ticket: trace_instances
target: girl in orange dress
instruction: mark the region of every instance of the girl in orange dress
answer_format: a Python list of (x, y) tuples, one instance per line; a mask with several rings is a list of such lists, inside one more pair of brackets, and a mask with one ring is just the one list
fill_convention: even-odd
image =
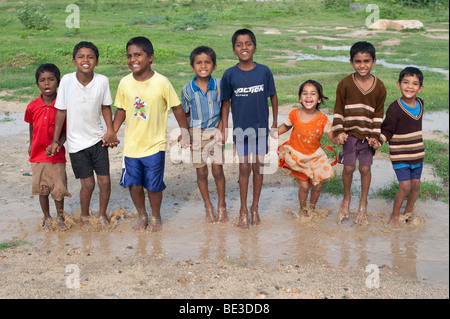
[[(315, 210), (314, 209), (321, 192), (322, 182), (331, 179), (334, 175), (332, 167), (336, 162), (330, 164), (327, 156), (320, 146), (328, 147), (321, 144), (321, 137), (325, 132), (332, 143), (337, 144), (331, 130), (331, 123), (325, 114), (319, 111), (319, 105), (329, 98), (323, 95), (322, 86), (317, 81), (309, 80), (301, 84), (299, 91), (299, 100), (301, 104), (300, 108), (291, 111), (285, 123), (278, 127), (278, 136), (292, 129), (289, 141), (281, 145), (278, 150), (279, 160), (279, 166), (285, 173), (291, 174), (299, 179), (299, 190), (298, 195), (300, 203), (300, 215), (307, 215), (309, 210)], [(308, 210), (307, 204), (308, 194), (311, 188), (310, 205)]]

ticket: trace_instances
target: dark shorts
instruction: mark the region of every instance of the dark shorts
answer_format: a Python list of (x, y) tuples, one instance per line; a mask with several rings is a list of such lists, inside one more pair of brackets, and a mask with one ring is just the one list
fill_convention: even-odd
[(249, 154), (262, 155), (266, 155), (268, 152), (268, 135), (262, 135), (264, 136), (258, 135), (260, 136), (250, 136), (246, 137), (242, 140), (238, 139), (235, 139), (235, 143), (237, 155), (240, 157), (248, 156)]
[(166, 187), (163, 180), (164, 175), (165, 157), (165, 151), (161, 151), (145, 158), (138, 158), (124, 157), (124, 160), (122, 170), (122, 175), (120, 185), (124, 187), (137, 186), (141, 186), (150, 191), (158, 192), (163, 191)]
[(413, 168), (409, 167), (405, 167), (397, 169), (393, 169), (396, 175), (399, 182), (402, 181), (407, 181), (413, 179), (420, 179), (422, 173), (423, 165), (418, 166), (420, 167)]
[(354, 166), (356, 165), (356, 160), (359, 160), (359, 165), (368, 166), (372, 166), (373, 162), (374, 149), (368, 145), (367, 140), (361, 140), (351, 135), (349, 135), (346, 142), (343, 144), (342, 151), (339, 155), (338, 162), (345, 165)]
[(84, 179), (93, 176), (94, 170), (97, 175), (106, 176), (110, 176), (109, 167), (109, 158), (108, 151), (107, 147), (102, 147), (102, 141), (99, 141), (98, 143), (88, 148), (75, 153), (69, 153), (70, 158), (73, 171), (76, 179)]

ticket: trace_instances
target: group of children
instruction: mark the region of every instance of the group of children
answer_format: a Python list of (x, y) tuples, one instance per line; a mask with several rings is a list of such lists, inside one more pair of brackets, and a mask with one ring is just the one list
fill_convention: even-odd
[[(109, 223), (106, 213), (111, 191), (108, 148), (120, 144), (116, 134), (125, 121), (122, 174), (119, 185), (128, 188), (139, 217), (135, 230), (149, 229), (153, 232), (162, 230), (161, 207), (164, 185), (165, 150), (167, 146), (166, 131), (168, 112), (172, 110), (181, 132), (179, 139), (180, 147), (192, 149), (193, 165), (196, 169), (198, 187), (204, 202), (207, 222), (227, 222), (223, 146), (227, 138), (229, 113), (231, 107), (233, 126), (233, 139), (239, 159), (240, 206), (238, 227), (246, 229), (260, 224), (258, 205), (263, 182), (264, 157), (268, 152), (268, 134), (275, 138), (291, 129), (290, 139), (278, 148), (279, 167), (299, 180), (300, 214), (307, 214), (314, 209), (320, 195), (322, 183), (334, 177), (332, 165), (321, 147), (321, 137), (325, 132), (333, 144), (344, 145), (337, 161), (343, 165), (344, 197), (339, 207), (338, 219), (349, 218), (350, 190), (357, 159), (361, 180), (361, 195), (356, 223), (367, 221), (367, 200), (371, 177), (371, 167), (374, 153), (382, 144), (389, 141), (390, 157), (400, 185), (395, 199), (390, 224), (398, 226), (401, 205), (408, 196), (405, 213), (411, 213), (418, 194), (424, 155), (422, 128), (423, 101), (415, 96), (422, 90), (423, 74), (416, 68), (410, 67), (401, 71), (397, 85), (403, 96), (390, 105), (383, 120), (386, 91), (382, 81), (370, 73), (376, 59), (374, 46), (367, 42), (356, 42), (350, 50), (350, 62), (355, 71), (338, 84), (332, 123), (318, 108), (326, 99), (321, 84), (311, 79), (302, 83), (298, 93), (301, 106), (291, 112), (283, 124), (277, 127), (278, 101), (273, 75), (268, 67), (253, 61), (257, 49), (255, 36), (250, 29), (238, 29), (232, 37), (232, 49), (240, 62), (224, 72), (222, 79), (214, 79), (211, 74), (217, 67), (215, 50), (205, 46), (195, 47), (190, 56), (190, 65), (195, 74), (194, 78), (182, 88), (181, 100), (168, 79), (152, 69), (154, 54), (152, 43), (145, 37), (133, 37), (126, 45), (127, 63), (132, 72), (120, 80), (114, 104), (117, 108), (113, 117), (111, 108), (112, 100), (107, 77), (94, 72), (99, 60), (98, 49), (90, 42), (80, 42), (74, 47), (72, 60), (77, 72), (64, 75), (61, 80), (58, 68), (52, 64), (41, 65), (36, 72), (36, 82), (41, 92), (40, 96), (28, 105), (24, 120), (30, 124), (30, 143), (29, 152), (33, 176), (32, 191), (39, 199), (44, 215), (44, 228), (50, 227), (49, 194), (55, 200), (58, 226), (64, 228), (64, 197), (69, 196), (67, 185), (65, 149), (63, 145), (66, 141), (74, 175), (81, 183), (80, 197), (81, 223), (88, 227), (90, 202), (95, 186), (94, 171), (100, 188), (99, 216), (106, 227)], [(208, 158), (212, 159), (211, 169), (217, 189), (217, 218), (208, 191)], [(253, 172), (253, 198), (250, 208), (250, 221), (247, 203), (249, 179)], [(269, 129), (269, 99), (272, 104), (273, 122)], [(151, 209), (150, 219), (146, 211), (146, 189)], [(102, 116), (106, 126), (106, 134), (101, 123)], [(307, 200), (310, 191), (309, 205)]]

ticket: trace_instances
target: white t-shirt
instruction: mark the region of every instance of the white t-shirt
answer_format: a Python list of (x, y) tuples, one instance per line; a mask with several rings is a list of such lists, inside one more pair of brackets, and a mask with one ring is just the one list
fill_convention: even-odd
[(105, 131), (101, 123), (102, 105), (112, 105), (112, 100), (109, 85), (109, 80), (106, 76), (95, 73), (93, 78), (87, 86), (83, 86), (76, 78), (76, 72), (64, 75), (60, 83), (57, 98), (55, 102), (56, 109), (66, 110), (67, 138), (69, 153), (75, 153), (92, 146), (99, 142), (104, 135)]

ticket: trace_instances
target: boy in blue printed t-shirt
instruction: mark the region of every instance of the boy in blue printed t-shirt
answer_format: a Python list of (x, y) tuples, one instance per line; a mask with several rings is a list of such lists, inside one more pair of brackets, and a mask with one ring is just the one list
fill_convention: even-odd
[(207, 160), (209, 156), (212, 160), (211, 169), (216, 184), (218, 196), (217, 222), (228, 222), (226, 210), (225, 195), (225, 178), (223, 170), (223, 157), (221, 135), (221, 129), (223, 124), (221, 120), (220, 80), (217, 80), (211, 76), (212, 72), (216, 69), (216, 55), (213, 49), (205, 46), (201, 46), (196, 48), (191, 52), (190, 59), (191, 68), (195, 73), (193, 80), (184, 86), (181, 93), (181, 102), (187, 118), (191, 140), (193, 165), (196, 169), (197, 179), (198, 186), (205, 205), (206, 215), (206, 221), (213, 224), (216, 220), (214, 214), (214, 210), (209, 196), (208, 185), (208, 173)]
[[(233, 138), (239, 158), (239, 179), (241, 206), (238, 227), (246, 229), (249, 227), (248, 218), (247, 197), (249, 178), (253, 171), (253, 201), (250, 209), (251, 215), (251, 224), (257, 226), (260, 222), (258, 206), (263, 180), (262, 170), (263, 158), (268, 152), (269, 116), (268, 98), (270, 98), (273, 112), (273, 120), (272, 129), (277, 129), (278, 101), (273, 76), (268, 67), (253, 61), (253, 56), (256, 51), (256, 39), (254, 33), (247, 29), (238, 29), (232, 37), (233, 53), (239, 58), (239, 63), (225, 71), (221, 80), (222, 98), (222, 114), (224, 126), (223, 134), (225, 138), (225, 131), (228, 121), (229, 110), (231, 105), (233, 124)], [(249, 160), (249, 154), (254, 154), (254, 159)]]

